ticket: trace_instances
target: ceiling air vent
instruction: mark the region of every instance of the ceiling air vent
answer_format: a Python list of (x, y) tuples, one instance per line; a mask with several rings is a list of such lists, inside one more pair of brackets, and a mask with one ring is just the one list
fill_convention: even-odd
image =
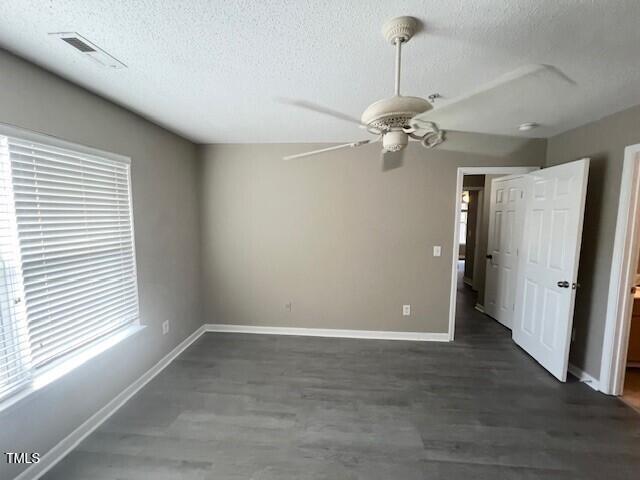
[(67, 44), (75, 49), (80, 53), (101, 65), (112, 68), (126, 68), (126, 65), (121, 62), (77, 33), (75, 32), (56, 32), (49, 35), (59, 38)]

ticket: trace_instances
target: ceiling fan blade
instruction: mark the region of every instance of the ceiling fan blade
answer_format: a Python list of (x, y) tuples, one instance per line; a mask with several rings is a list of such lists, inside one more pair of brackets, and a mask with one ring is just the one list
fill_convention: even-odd
[(576, 83), (554, 67), (546, 65), (527, 65), (500, 77), (463, 96), (447, 101), (441, 100), (442, 104), (432, 110), (416, 115), (411, 121), (413, 126), (419, 129), (421, 122), (435, 122), (440, 129), (511, 135), (518, 132), (518, 126), (523, 123), (534, 122), (540, 124), (542, 128), (533, 132), (534, 137), (546, 133), (545, 128), (550, 129), (562, 119), (565, 113), (562, 107), (564, 99), (576, 89)]
[(330, 116), (345, 121), (356, 124), (363, 128), (367, 128), (367, 126), (361, 123), (359, 119), (349, 115), (305, 100), (285, 98), (286, 97), (276, 97), (275, 100), (280, 103), (294, 106)]
[(395, 152), (387, 151), (383, 149), (380, 156), (381, 160), (381, 170), (384, 172), (399, 168), (403, 166), (404, 149)]
[(282, 158), (285, 160), (289, 160), (311, 156), (332, 151), (347, 148), (354, 148), (362, 146), (371, 143), (376, 140), (363, 140), (359, 141), (343, 144), (329, 147), (312, 151), (286, 156)]

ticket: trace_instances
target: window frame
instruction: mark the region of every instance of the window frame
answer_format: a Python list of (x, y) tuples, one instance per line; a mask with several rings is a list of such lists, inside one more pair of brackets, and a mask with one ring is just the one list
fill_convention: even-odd
[(101, 338), (80, 347), (71, 353), (54, 360), (39, 368), (32, 368), (31, 381), (5, 398), (0, 399), (0, 412), (1, 412), (64, 376), (91, 359), (115, 346), (122, 341), (144, 329), (140, 316), (140, 300), (138, 276), (138, 267), (135, 236), (134, 213), (134, 202), (132, 188), (131, 158), (126, 156), (65, 140), (49, 135), (0, 122), (0, 136), (14, 137), (22, 140), (35, 142), (87, 155), (94, 156), (116, 162), (122, 163), (127, 166), (128, 183), (129, 214), (131, 227), (132, 256), (134, 264), (134, 287), (138, 310), (135, 320), (128, 325), (108, 334)]

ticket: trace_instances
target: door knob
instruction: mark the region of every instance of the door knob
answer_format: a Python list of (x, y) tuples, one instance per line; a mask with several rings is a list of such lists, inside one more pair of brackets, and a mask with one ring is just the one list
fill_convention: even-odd
[(558, 287), (563, 288), (569, 288), (570, 284), (568, 281), (558, 281), (557, 284)]
[(486, 254), (486, 259), (492, 259), (493, 257), (493, 255), (489, 254), (487, 256)]

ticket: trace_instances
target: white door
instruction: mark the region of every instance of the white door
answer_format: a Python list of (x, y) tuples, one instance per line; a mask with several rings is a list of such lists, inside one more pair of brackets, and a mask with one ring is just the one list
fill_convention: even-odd
[(569, 349), (572, 329), (575, 293), (576, 288), (589, 160), (584, 159), (534, 172), (527, 175), (525, 211), (525, 220), (520, 258), (513, 333), (513, 340), (550, 372), (561, 381), (566, 381)]
[(518, 249), (521, 240), (524, 210), (523, 208), (525, 179), (521, 176), (509, 176), (492, 180), (490, 208), (489, 231), (484, 305), (486, 313), (508, 328), (512, 329), (513, 321), (518, 261)]

